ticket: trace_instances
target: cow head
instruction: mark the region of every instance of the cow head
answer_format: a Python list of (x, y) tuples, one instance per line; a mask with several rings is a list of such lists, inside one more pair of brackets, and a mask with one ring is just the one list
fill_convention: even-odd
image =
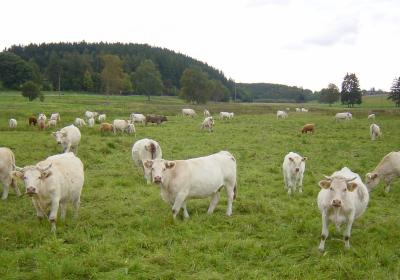
[(325, 176), (327, 180), (321, 180), (318, 185), (323, 189), (329, 190), (329, 200), (331, 206), (339, 208), (343, 206), (348, 196), (348, 192), (353, 192), (357, 187), (357, 183), (351, 181), (355, 180), (357, 177), (352, 178), (348, 179), (341, 177), (331, 177)]
[(368, 173), (366, 174), (365, 183), (366, 185), (369, 191), (370, 191), (378, 185), (380, 181), (380, 179), (377, 173)]
[(293, 169), (296, 174), (300, 171), (302, 165), (307, 159), (307, 157), (300, 157), (296, 156), (294, 157), (289, 157), (289, 161), (291, 168), (292, 171)]
[(173, 169), (174, 168), (176, 163), (173, 161), (168, 161), (161, 159), (157, 159), (153, 160), (148, 160), (144, 162), (145, 169), (146, 168), (147, 168), (151, 170), (152, 177), (152, 181), (157, 184), (163, 184), (165, 176), (165, 172), (169, 169)]
[(49, 177), (52, 173), (50, 169), (51, 169), (52, 164), (51, 163), (45, 167), (35, 166), (29, 166), (22, 168), (16, 167), (14, 172), (13, 170), (13, 175), (22, 179), (24, 182), (26, 190), (26, 194), (30, 196), (38, 195), (42, 181)]
[(62, 131), (57, 131), (52, 133), (52, 134), (56, 140), (58, 144), (62, 144), (62, 143), (67, 135), (67, 133), (68, 132), (60, 130)]

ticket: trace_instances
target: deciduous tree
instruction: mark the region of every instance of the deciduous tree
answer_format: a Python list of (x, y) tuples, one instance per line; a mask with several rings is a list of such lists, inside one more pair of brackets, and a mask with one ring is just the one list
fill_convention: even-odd
[(104, 91), (107, 95), (114, 94), (118, 94), (122, 91), (124, 84), (124, 80), (125, 76), (122, 67), (122, 61), (118, 56), (114, 55), (107, 54), (102, 57), (103, 63), (104, 63), (104, 67), (101, 73), (101, 77), (102, 85)]
[(189, 102), (196, 103), (205, 103), (209, 100), (210, 96), (210, 83), (207, 74), (198, 67), (188, 67), (183, 73), (181, 79), (181, 84), (180, 97), (184, 99)]
[(150, 101), (150, 95), (160, 95), (162, 92), (164, 86), (161, 77), (161, 75), (153, 61), (149, 59), (145, 59), (137, 68), (133, 76), (133, 85), (137, 93), (142, 95), (146, 95)]
[(395, 78), (392, 84), (391, 90), (389, 94), (388, 99), (392, 100), (395, 104), (396, 107), (400, 107), (400, 76), (399, 78)]
[(331, 83), (332, 84), (329, 84), (327, 88), (323, 88), (320, 92), (319, 101), (321, 103), (327, 103), (331, 106), (334, 103), (338, 101), (340, 97), (340, 93), (339, 89), (336, 85)]
[(354, 107), (354, 104), (361, 104), (362, 100), (361, 90), (360, 88), (358, 79), (354, 73), (348, 74), (350, 73), (347, 73), (342, 84), (341, 96), (341, 100), (342, 104), (345, 104), (349, 106), (347, 107)]
[(24, 83), (21, 88), (22, 92), (22, 96), (26, 97), (29, 101), (33, 101), (35, 99), (39, 96), (40, 92), (39, 86), (32, 81), (28, 81)]

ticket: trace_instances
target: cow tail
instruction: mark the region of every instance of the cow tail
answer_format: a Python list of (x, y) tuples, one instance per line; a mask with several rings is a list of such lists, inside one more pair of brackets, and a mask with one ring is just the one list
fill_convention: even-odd
[(236, 199), (237, 191), (237, 183), (235, 183), (234, 190), (233, 189), (234, 194), (233, 199)]
[(150, 143), (150, 147), (151, 157), (153, 160), (155, 157), (156, 148), (154, 143)]

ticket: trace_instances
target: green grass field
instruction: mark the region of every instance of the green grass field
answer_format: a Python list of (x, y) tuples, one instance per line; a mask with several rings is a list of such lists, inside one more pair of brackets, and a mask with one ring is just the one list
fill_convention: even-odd
[[(276, 120), (275, 110), (288, 107), (295, 108), (297, 104), (210, 104), (206, 106), (215, 116), (222, 110), (235, 112), (235, 119), (228, 121), (216, 120), (215, 132), (211, 134), (199, 131), (202, 116), (190, 120), (179, 115), (181, 108), (189, 106), (174, 98), (155, 98), (149, 103), (142, 97), (109, 97), (70, 94), (60, 97), (49, 93), (44, 102), (28, 102), (17, 94), (0, 92), (0, 146), (11, 147), (15, 154), (18, 167), (33, 164), (61, 151), (50, 133), (55, 129), (43, 131), (27, 126), (27, 118), (30, 114), (61, 112), (60, 128), (73, 122), (76, 117), (83, 117), (85, 109), (108, 113), (106, 119), (127, 118), (131, 112), (168, 114), (169, 121), (159, 126), (136, 126), (137, 136), (101, 135), (98, 128), (83, 128), (79, 155), (85, 166), (85, 182), (81, 199), (80, 216), (75, 221), (70, 208), (65, 222), (58, 221), (56, 234), (51, 234), (49, 221), (38, 221), (29, 197), (17, 198), (11, 189), (8, 200), (0, 202), (1, 223), (0, 238), (0, 279), (400, 279), (400, 181), (395, 181), (389, 194), (385, 194), (382, 185), (372, 192), (368, 210), (353, 225), (350, 251), (345, 249), (341, 234), (331, 225), (325, 253), (318, 252), (321, 229), (320, 214), (316, 204), (316, 198), (319, 191), (318, 181), (346, 165), (363, 178), (366, 172), (371, 171), (384, 155), (391, 151), (399, 150), (400, 128), (400, 112), (384, 100), (371, 98), (365, 99), (365, 104), (353, 110), (354, 119), (349, 122), (334, 123), (334, 112), (348, 110), (338, 105), (332, 107), (316, 104), (304, 104), (312, 110), (307, 114), (290, 112), (287, 120)], [(148, 136), (160, 142), (165, 159), (184, 159), (206, 155), (222, 150), (228, 150), (236, 156), (238, 167), (238, 191), (231, 218), (225, 215), (226, 203), (225, 192), (213, 215), (206, 215), (209, 199), (188, 201), (189, 220), (173, 220), (170, 206), (161, 200), (159, 186), (146, 184), (138, 169), (134, 167), (131, 158), (131, 148), (134, 141)], [(304, 180), (304, 193), (289, 197), (285, 191), (281, 167), (284, 157), (291, 150), (308, 157)], [(374, 142), (370, 141), (367, 114), (372, 110), (378, 113), (375, 121), (382, 129), (384, 138)], [(299, 131), (304, 123), (316, 123), (316, 134), (302, 136)], [(7, 126), (10, 116), (19, 121), (16, 131), (10, 131)], [(191, 106), (201, 113), (204, 106)], [(23, 182), (17, 183), (23, 191)]]

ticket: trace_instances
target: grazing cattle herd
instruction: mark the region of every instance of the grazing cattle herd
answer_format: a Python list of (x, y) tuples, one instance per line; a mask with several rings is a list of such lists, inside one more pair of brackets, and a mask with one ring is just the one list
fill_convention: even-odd
[[(26, 194), (32, 198), (32, 202), (39, 218), (47, 217), (51, 223), (51, 230), (55, 232), (58, 209), (60, 207), (61, 219), (65, 219), (67, 203), (72, 203), (77, 215), (80, 203), (80, 198), (84, 182), (84, 173), (83, 164), (77, 156), (81, 135), (79, 128), (87, 124), (88, 128), (94, 128), (96, 119), (100, 124), (100, 132), (126, 133), (131, 134), (136, 132), (134, 123), (145, 125), (152, 123), (159, 125), (167, 120), (167, 116), (132, 113), (129, 119), (114, 119), (112, 123), (106, 123), (106, 114), (100, 114), (96, 112), (86, 111), (83, 119), (78, 117), (72, 124), (52, 133), (56, 141), (63, 149), (63, 153), (51, 156), (37, 164), (21, 168), (16, 165), (14, 154), (9, 148), (0, 148), (0, 182), (4, 185), (2, 199), (7, 199), (10, 185), (17, 195), (21, 195), (15, 179), (20, 178), (24, 181)], [(183, 160), (167, 160), (163, 158), (160, 144), (152, 139), (145, 138), (134, 142), (131, 152), (133, 162), (143, 173), (147, 184), (154, 183), (159, 185), (162, 199), (170, 204), (174, 219), (182, 209), (184, 218), (189, 218), (187, 203), (189, 199), (211, 197), (208, 213), (212, 214), (219, 201), (221, 188), (225, 188), (228, 204), (226, 213), (229, 217), (232, 213), (232, 205), (237, 193), (237, 165), (235, 157), (227, 150), (206, 156)], [(318, 183), (321, 189), (318, 195), (317, 200), (322, 219), (322, 232), (319, 248), (322, 252), (325, 247), (325, 242), (329, 234), (328, 227), (330, 221), (338, 228), (345, 223), (344, 235), (345, 248), (350, 248), (350, 235), (353, 222), (366, 211), (369, 200), (369, 192), (382, 180), (386, 183), (385, 191), (389, 192), (392, 180), (400, 175), (400, 152), (391, 152), (383, 158), (374, 170), (366, 175), (365, 185), (359, 175), (344, 167)], [(307, 158), (292, 151), (284, 156), (282, 168), (285, 189), (290, 196), (297, 190), (303, 193), (303, 180)], [(57, 126), (61, 119), (59, 113), (52, 113), (48, 122), (45, 114), (41, 113), (36, 117), (31, 115), (28, 120), (29, 126), (38, 126), (40, 130)], [(203, 113), (205, 118), (200, 128), (211, 133), (215, 124), (211, 114), (206, 108)], [(370, 140), (375, 140), (382, 135), (380, 127), (374, 123), (370, 125)], [(335, 121), (343, 120), (348, 121), (352, 120), (352, 115), (349, 111), (335, 114)], [(303, 125), (301, 133), (315, 133), (315, 123)], [(198, 114), (192, 109), (182, 109), (182, 115), (193, 118)], [(234, 112), (219, 112), (220, 120), (234, 118)], [(289, 109), (277, 111), (276, 118), (287, 119)], [(11, 118), (8, 123), (10, 129), (17, 129), (17, 119)], [(306, 113), (310, 110), (296, 107), (295, 112)], [(375, 121), (375, 114), (370, 114), (367, 119)]]

